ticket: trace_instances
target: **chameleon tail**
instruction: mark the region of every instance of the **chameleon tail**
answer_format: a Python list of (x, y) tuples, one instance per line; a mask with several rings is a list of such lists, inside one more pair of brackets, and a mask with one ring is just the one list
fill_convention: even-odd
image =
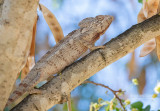
[(16, 89), (10, 96), (6, 105), (7, 106), (8, 106), (15, 101), (27, 91), (28, 84), (21, 82), (23, 83), (20, 83), (18, 87)]
[[(36, 85), (36, 84), (40, 82), (41, 73), (37, 72), (39, 73), (35, 73), (29, 72), (32, 73), (33, 76), (35, 74), (36, 77), (32, 80), (33, 79), (29, 77), (33, 77), (28, 74), (26, 77), (19, 85), (16, 89), (10, 96), (6, 105), (7, 107), (9, 105), (15, 101), (24, 94), (24, 93), (28, 91)], [(31, 80), (33, 81), (28, 81)]]

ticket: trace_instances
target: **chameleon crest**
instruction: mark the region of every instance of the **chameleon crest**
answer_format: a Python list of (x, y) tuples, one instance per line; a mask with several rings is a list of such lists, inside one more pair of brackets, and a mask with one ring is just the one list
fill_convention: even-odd
[(82, 20), (78, 25), (82, 28), (87, 27), (85, 28), (100, 26), (104, 26), (104, 27), (109, 25), (107, 24), (110, 24), (113, 20), (113, 16), (107, 15), (99, 15), (95, 17), (89, 17)]

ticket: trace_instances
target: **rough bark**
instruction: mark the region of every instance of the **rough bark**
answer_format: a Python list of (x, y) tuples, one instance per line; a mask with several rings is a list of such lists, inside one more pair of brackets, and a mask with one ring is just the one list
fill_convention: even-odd
[(37, 0), (0, 0), (0, 96), (0, 111), (2, 111), (9, 96), (17, 76), (18, 72), (20, 71), (26, 60), (26, 57), (28, 53), (30, 46), (31, 43), (33, 26), (37, 11), (36, 11), (38, 4)]
[(40, 88), (41, 91), (42, 89), (42, 94), (36, 95), (30, 95), (25, 98), (22, 102), (15, 107), (12, 111), (31, 111), (29, 110), (36, 111), (44, 111), (52, 107), (53, 105), (65, 102), (67, 100), (67, 96), (70, 92), (84, 81), (105, 67), (119, 59), (129, 53), (135, 50), (136, 48), (144, 43), (149, 40), (160, 35), (160, 16), (158, 15), (157, 15), (145, 21), (132, 27), (128, 30), (121, 34), (117, 37), (113, 39), (109, 42), (105, 44), (106, 48), (104, 49), (99, 49), (92, 52), (91, 53), (75, 63), (74, 63), (63, 70), (61, 75), (54, 78), (49, 82)]

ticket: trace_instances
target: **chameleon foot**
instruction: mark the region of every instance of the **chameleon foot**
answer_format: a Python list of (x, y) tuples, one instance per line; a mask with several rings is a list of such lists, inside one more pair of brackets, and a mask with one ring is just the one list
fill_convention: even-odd
[(29, 94), (42, 94), (42, 91), (38, 89), (33, 89), (29, 91)]
[(96, 46), (88, 48), (92, 51), (100, 48), (102, 49), (106, 47), (104, 46)]
[(95, 46), (94, 44), (87, 41), (83, 39), (82, 38), (81, 43), (89, 49), (91, 50), (89, 51), (92, 51), (96, 49), (103, 48), (105, 48), (105, 46)]

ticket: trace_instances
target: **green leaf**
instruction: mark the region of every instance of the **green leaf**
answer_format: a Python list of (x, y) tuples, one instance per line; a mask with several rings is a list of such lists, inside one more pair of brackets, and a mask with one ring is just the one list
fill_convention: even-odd
[(139, 101), (131, 104), (131, 109), (134, 108), (136, 108), (140, 111), (142, 111), (143, 103)]
[(147, 105), (145, 109), (142, 110), (145, 111), (150, 111), (151, 107), (149, 104), (148, 107)]
[(110, 106), (109, 104), (106, 108), (105, 106), (105, 111), (109, 111), (110, 107)]
[(68, 110), (67, 105), (67, 104), (66, 102), (63, 106), (63, 111), (67, 111)]
[(142, 3), (142, 0), (138, 0), (139, 3)]
[(116, 111), (119, 111), (119, 108), (116, 108)]

